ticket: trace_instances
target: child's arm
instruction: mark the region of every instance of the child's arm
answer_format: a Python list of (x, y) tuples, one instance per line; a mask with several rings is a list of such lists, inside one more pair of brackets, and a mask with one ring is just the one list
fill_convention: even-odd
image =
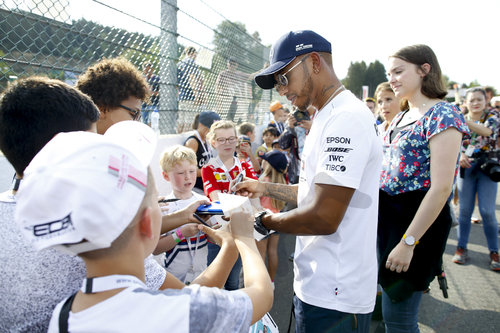
[(162, 216), (161, 234), (167, 233), (169, 231), (179, 227), (187, 223), (196, 223), (200, 222), (193, 216), (199, 206), (203, 204), (210, 204), (210, 201), (206, 200), (198, 200), (185, 207), (185, 208), (170, 214)]
[(214, 260), (192, 283), (202, 285), (202, 286), (223, 288), (224, 285), (238, 257), (238, 251), (231, 234), (226, 228), (215, 230), (202, 225), (197, 227), (221, 247), (218, 254)]
[(246, 213), (236, 213), (231, 215), (231, 230), (237, 247), (241, 256), (242, 260), (245, 287), (240, 290), (244, 292), (250, 297), (253, 306), (252, 319), (252, 323), (254, 323), (264, 316), (266, 312), (271, 309), (273, 302), (273, 292), (270, 278), (267, 270), (257, 248), (255, 240), (253, 236), (253, 215)]
[(175, 241), (173, 237), (173, 234), (167, 234), (169, 235), (165, 235), (161, 236), (155, 249), (153, 252), (153, 255), (157, 255), (170, 250), (174, 248), (177, 243)]
[[(153, 253), (155, 255), (168, 251), (172, 249), (177, 245), (176, 238), (173, 233), (161, 237), (156, 248)], [(181, 235), (185, 238), (189, 238), (195, 236), (198, 232), (197, 224), (191, 223), (181, 226), (180, 231)], [(180, 239), (181, 241), (184, 239)]]
[(246, 143), (242, 143), (240, 149), (249, 157), (255, 173), (259, 173), (261, 169), (259, 161), (258, 162), (257, 158), (252, 152), (250, 144)]

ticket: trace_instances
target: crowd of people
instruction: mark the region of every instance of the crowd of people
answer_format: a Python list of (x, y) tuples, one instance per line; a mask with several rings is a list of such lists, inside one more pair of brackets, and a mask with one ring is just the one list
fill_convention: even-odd
[[(199, 112), (200, 96), (185, 84), (204, 85), (195, 65), (196, 49), (187, 48), (178, 68), (182, 75), (179, 108), (197, 113), (193, 123), (179, 111), (179, 131), (193, 130), (181, 145), (169, 146), (158, 161), (152, 161), (158, 137), (148, 124), (159, 103), (159, 79), (147, 61), (142, 72), (124, 58), (105, 59), (88, 68), (73, 87), (57, 80), (40, 77), (22, 78), (4, 90), (0, 100), (0, 148), (16, 172), (14, 186), (0, 197), (0, 255), (3, 265), (0, 284), (0, 330), (18, 332), (90, 332), (105, 327), (111, 331), (246, 332), (270, 310), (273, 302), (280, 232), (296, 235), (296, 246), (293, 255), (295, 332), (368, 332), (379, 284), (382, 289), (382, 311), (386, 332), (418, 332), (418, 311), (422, 295), (442, 269), (442, 258), (454, 217), (453, 194), (458, 196), (458, 246), (453, 262), (466, 264), (471, 218), (477, 200), (490, 253), (490, 269), (500, 271), (495, 203), (500, 171), (497, 153), (500, 100), (481, 88), (468, 89), (463, 105), (446, 102), (447, 92), (436, 55), (426, 44), (404, 47), (389, 56), (388, 81), (378, 85), (373, 97), (362, 101), (344, 87), (336, 75), (332, 62), (331, 43), (311, 30), (287, 32), (273, 45), (269, 65), (254, 76), (260, 89), (275, 89), (293, 105), (289, 107), (281, 101), (270, 102), (271, 121), (264, 126), (260, 139), (255, 123), (233, 124), (234, 114), (222, 115), (209, 109)], [(224, 213), (199, 214), (199, 207), (220, 201), (228, 194), (243, 196), (240, 206)], [(219, 81), (222, 91), (236, 72), (234, 59), (229, 59), (227, 73)], [(157, 193), (155, 182), (169, 182), (172, 193)], [(152, 175), (151, 162), (161, 165), (161, 175)]]

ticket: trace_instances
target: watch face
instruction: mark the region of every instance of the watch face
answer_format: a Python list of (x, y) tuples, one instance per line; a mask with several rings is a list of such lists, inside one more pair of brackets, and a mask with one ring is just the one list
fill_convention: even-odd
[(405, 244), (410, 245), (408, 246), (413, 246), (415, 243), (415, 238), (412, 236), (406, 236), (404, 239)]

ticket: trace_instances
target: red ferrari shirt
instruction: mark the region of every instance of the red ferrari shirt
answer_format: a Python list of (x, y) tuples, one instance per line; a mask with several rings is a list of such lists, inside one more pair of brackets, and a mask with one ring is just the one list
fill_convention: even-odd
[(237, 174), (244, 173), (245, 177), (257, 179), (253, 167), (248, 163), (244, 161), (241, 161), (235, 157), (235, 161), (233, 166), (229, 171), (224, 165), (218, 156), (217, 158), (213, 158), (203, 167), (201, 171), (205, 195), (209, 197), (210, 193), (216, 190), (218, 190), (224, 193), (229, 193), (229, 183), (239, 175)]

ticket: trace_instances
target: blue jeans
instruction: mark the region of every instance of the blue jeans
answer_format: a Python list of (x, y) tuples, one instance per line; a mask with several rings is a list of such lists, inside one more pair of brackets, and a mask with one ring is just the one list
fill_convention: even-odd
[(386, 333), (416, 333), (420, 332), (418, 325), (418, 314), (420, 302), (423, 294), (421, 291), (417, 291), (409, 298), (394, 304), (384, 290), (382, 293), (382, 314), (385, 325)]
[(319, 307), (308, 304), (302, 301), (295, 295), (293, 301), (294, 306), (296, 325), (295, 333), (304, 333), (309, 332), (314, 333), (318, 332), (341, 333), (353, 332), (360, 333), (367, 333), (369, 332), (372, 313), (364, 314), (352, 314)]
[(458, 188), (460, 209), (459, 213), (458, 242), (458, 247), (466, 249), (469, 237), (471, 225), (471, 218), (475, 204), (476, 192), (478, 199), (478, 207), (483, 223), (483, 227), (490, 253), (492, 251), (498, 252), (498, 226), (495, 213), (497, 189), (497, 183), (491, 180), (488, 176), (481, 172), (474, 163), (471, 168), (465, 169), (464, 178), (458, 178), (457, 184)]
[[(239, 256), (231, 271), (225, 284), (224, 288), (227, 290), (235, 290), (239, 289), (239, 278), (242, 267), (241, 257)], [(210, 265), (220, 251), (220, 247), (212, 243), (208, 243), (208, 248), (207, 265)]]

